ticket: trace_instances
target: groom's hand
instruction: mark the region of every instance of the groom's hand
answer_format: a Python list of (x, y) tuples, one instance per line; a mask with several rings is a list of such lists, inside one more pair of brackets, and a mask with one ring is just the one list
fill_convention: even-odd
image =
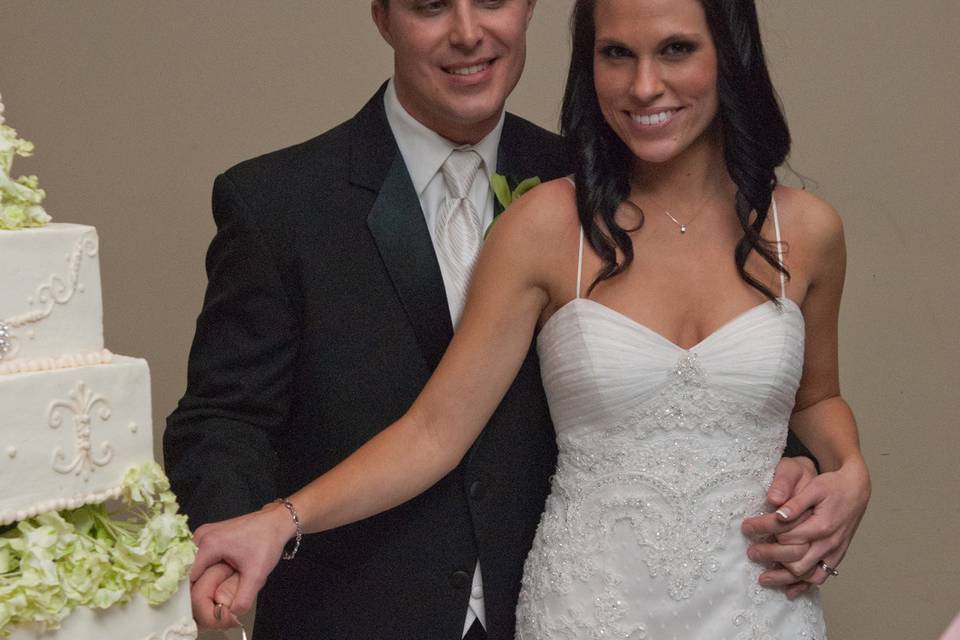
[[(239, 576), (231, 566), (225, 563), (218, 563), (206, 569), (198, 579), (191, 584), (190, 591), (193, 617), (201, 629), (227, 629), (235, 626), (232, 616), (223, 615), (228, 611), (234, 597), (239, 580)], [(223, 604), (220, 619), (216, 618), (216, 606), (219, 603)]]
[[(794, 566), (808, 555), (811, 545), (801, 540), (794, 540), (792, 544), (786, 544), (778, 540), (774, 542), (754, 542), (748, 549), (748, 556), (752, 561), (771, 566), (758, 577), (762, 586), (783, 588), (789, 598), (795, 598), (809, 588), (810, 583), (792, 573), (783, 565)], [(781, 459), (775, 471), (774, 477), (767, 494), (767, 501), (777, 509), (803, 491), (817, 475), (813, 461), (806, 457), (799, 456)], [(805, 511), (785, 522), (775, 512), (745, 519), (742, 526), (743, 533), (752, 540), (764, 539), (773, 540), (804, 522), (810, 517), (810, 511)]]

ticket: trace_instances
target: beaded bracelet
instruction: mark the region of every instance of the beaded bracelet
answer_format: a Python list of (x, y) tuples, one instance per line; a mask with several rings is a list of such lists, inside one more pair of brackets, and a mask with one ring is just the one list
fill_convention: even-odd
[(301, 541), (303, 535), (299, 515), (294, 506), (290, 501), (284, 498), (276, 498), (274, 502), (282, 504), (291, 514), (296, 530), (294, 544), (292, 550), (288, 552), (285, 549), (282, 554), (282, 559), (287, 560), (292, 560), (295, 556), (300, 547)]

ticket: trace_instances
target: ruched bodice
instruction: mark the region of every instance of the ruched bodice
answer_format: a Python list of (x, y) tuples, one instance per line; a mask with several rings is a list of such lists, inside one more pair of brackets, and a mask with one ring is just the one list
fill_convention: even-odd
[(595, 301), (577, 297), (557, 311), (543, 327), (537, 342), (544, 385), (558, 439), (558, 464), (543, 516), (526, 566), (518, 610), (518, 640), (620, 639), (625, 640), (675, 640), (824, 639), (825, 634), (817, 593), (810, 592), (791, 602), (782, 591), (763, 588), (756, 581), (764, 567), (748, 561), (741, 519), (769, 509), (764, 497), (785, 444), (788, 425), (803, 367), (804, 323), (800, 308), (785, 296), (745, 311), (687, 350), (645, 326)]

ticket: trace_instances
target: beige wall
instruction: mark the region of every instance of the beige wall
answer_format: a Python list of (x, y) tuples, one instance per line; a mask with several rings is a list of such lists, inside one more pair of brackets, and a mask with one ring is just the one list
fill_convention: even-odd
[[(960, 204), (957, 186), (960, 131), (956, 36), (960, 31), (960, 8), (953, 2), (934, 0), (890, 3), (873, 0), (760, 0), (770, 62), (796, 141), (791, 163), (845, 217), (850, 266), (842, 319), (842, 369), (845, 393), (858, 416), (875, 483), (874, 500), (841, 575), (823, 591), (833, 639), (877, 640), (936, 637), (960, 605), (960, 573), (954, 535), (960, 524), (956, 462), (960, 439), (952, 406), (960, 376), (957, 258)], [(208, 202), (213, 176), (237, 161), (309, 137), (350, 116), (390, 72), (390, 56), (369, 21), (366, 0), (147, 2), (3, 0), (0, 10), (0, 83), (9, 122), (37, 146), (36, 158), (17, 161), (18, 172), (38, 173), (48, 193), (48, 209), (58, 220), (94, 223), (101, 231), (107, 343), (114, 351), (145, 356), (152, 363), (156, 434), (184, 388), (186, 356), (204, 287), (203, 254), (213, 231)], [(512, 109), (550, 128), (555, 124), (567, 57), (566, 22), (571, 0), (541, 0), (531, 31), (527, 73), (511, 102)]]

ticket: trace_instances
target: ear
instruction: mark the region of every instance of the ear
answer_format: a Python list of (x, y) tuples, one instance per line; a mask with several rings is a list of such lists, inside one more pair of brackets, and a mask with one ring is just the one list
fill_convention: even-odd
[(526, 20), (528, 25), (532, 18), (535, 7), (537, 3), (537, 0), (528, 0), (528, 4)]
[(371, 5), (371, 15), (374, 22), (383, 39), (392, 47), (393, 45), (389, 22), (389, 10), (383, 6), (379, 0), (372, 0)]

